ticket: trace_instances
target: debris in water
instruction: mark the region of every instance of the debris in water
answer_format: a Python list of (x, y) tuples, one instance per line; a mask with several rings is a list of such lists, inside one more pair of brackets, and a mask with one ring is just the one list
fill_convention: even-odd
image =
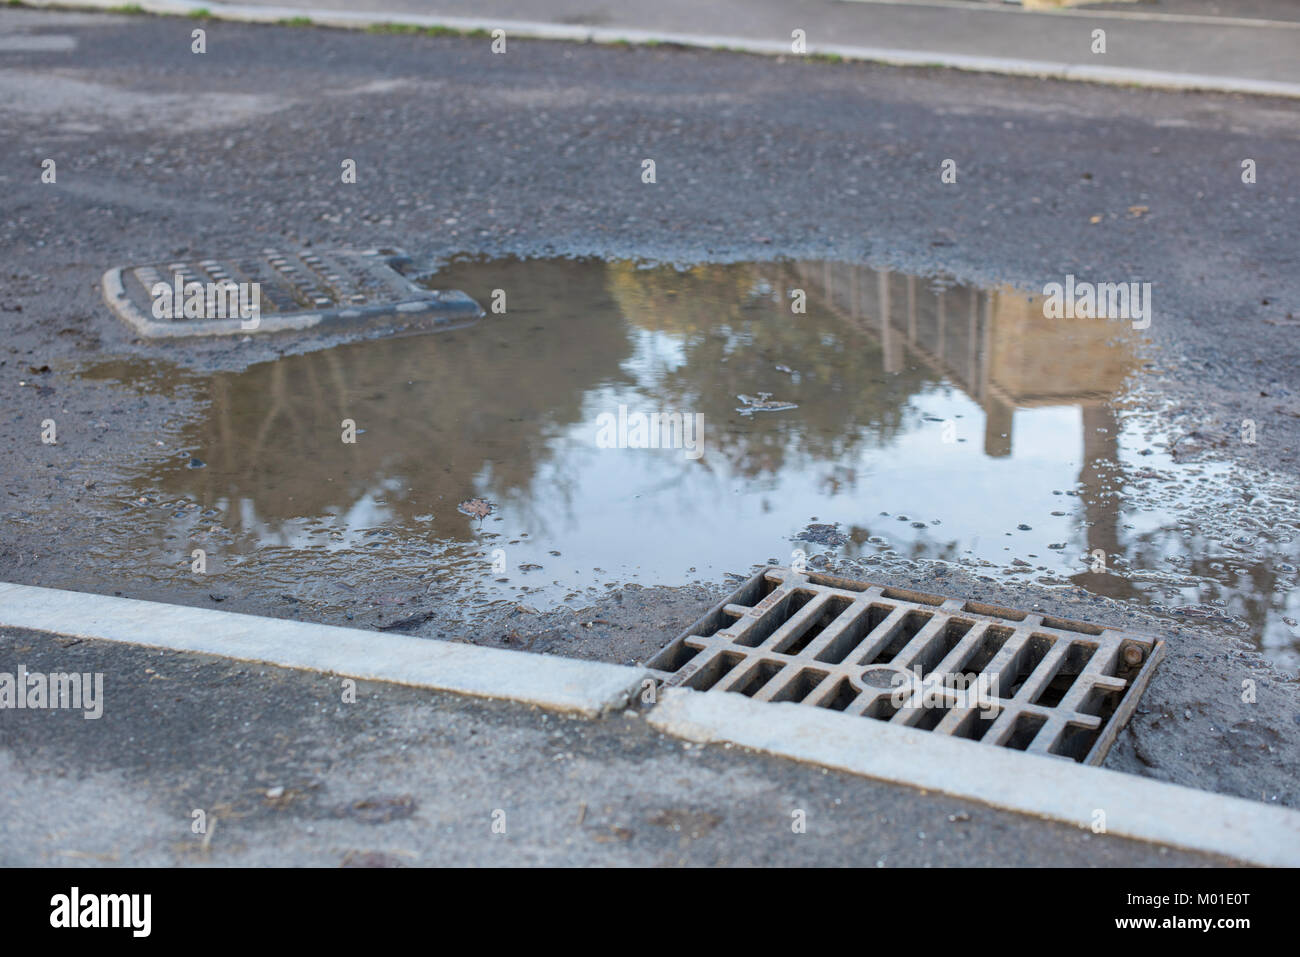
[(757, 398), (743, 394), (736, 397), (745, 405), (735, 411), (745, 415), (750, 415), (758, 411), (778, 411), (795, 409), (799, 407), (794, 403), (771, 399), (771, 393), (759, 392)]
[(481, 498), (473, 498), (460, 503), (457, 507), (461, 513), (477, 518), (481, 520), (489, 515), (495, 509), (495, 505)]
[(846, 544), (849, 540), (848, 536), (838, 530), (838, 524), (813, 523), (808, 525), (796, 538), (795, 540), (835, 547)]

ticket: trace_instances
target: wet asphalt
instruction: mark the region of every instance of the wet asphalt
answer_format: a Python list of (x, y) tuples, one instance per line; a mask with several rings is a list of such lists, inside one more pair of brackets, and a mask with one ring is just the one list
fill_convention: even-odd
[[(74, 37), (75, 51), (0, 52), (0, 247), (5, 253), (0, 276), (0, 438), (9, 450), (0, 462), (0, 579), (213, 606), (212, 592), (178, 571), (123, 579), (95, 528), (130, 519), (133, 476), (163, 458), (197, 400), (183, 391), (139, 394), (74, 374), (89, 356), (161, 357), (200, 370), (229, 369), (330, 343), (315, 339), (159, 346), (140, 343), (101, 305), (98, 277), (113, 265), (275, 245), (399, 245), (423, 255), (602, 255), (673, 262), (791, 257), (856, 261), (1033, 289), (1072, 273), (1104, 281), (1151, 280), (1157, 303), (1152, 329), (1165, 425), (1194, 451), (1294, 479), (1299, 448), (1295, 326), (1300, 323), (1295, 105), (1268, 99), (1184, 94), (659, 48), (606, 48), (520, 40), (496, 57), (481, 39), (368, 35), (316, 29), (207, 24), (207, 54), (190, 53), (192, 21), (0, 10), (0, 31)], [(1169, 633), (1186, 652), (1170, 657), (1108, 766), (1294, 805), (1300, 694), (1251, 654), (1229, 643), (1204, 643), (1193, 627)], [(713, 592), (628, 588), (588, 616), (613, 623), (603, 632), (515, 609), (478, 624), (453, 607), (439, 608), (430, 635), (640, 661), (713, 602)], [(1141, 623), (1131, 609), (1090, 596), (1047, 595), (1030, 583), (980, 583), (955, 570), (915, 569), (908, 585), (1124, 624)], [(360, 582), (354, 624), (370, 627), (423, 608), (402, 584)], [(304, 614), (277, 581), (219, 599), (221, 608), (290, 617)], [(1261, 683), (1260, 705), (1246, 712), (1239, 688), (1248, 677)], [(258, 783), (264, 748), (252, 748), (241, 775)], [(358, 183), (341, 185), (337, 171), (343, 158), (357, 160)], [(59, 445), (40, 444), (40, 422), (59, 420)], [(1259, 423), (1256, 445), (1238, 440), (1244, 418)], [(957, 184), (940, 183), (943, 159), (957, 159)], [(39, 182), (43, 159), (57, 160), (57, 183)], [(641, 161), (656, 159), (657, 184), (641, 183)], [(115, 774), (130, 783), (134, 759), (122, 753)], [(1256, 161), (1257, 183), (1240, 182), (1245, 158)], [(58, 772), (30, 758), (38, 780)]]

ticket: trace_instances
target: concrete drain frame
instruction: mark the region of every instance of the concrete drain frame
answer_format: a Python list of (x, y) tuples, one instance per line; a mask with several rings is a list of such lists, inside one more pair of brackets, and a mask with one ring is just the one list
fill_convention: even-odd
[(1007, 748), (1092, 765), (1099, 765), (1132, 713), (1165, 649), (1163, 641), (1117, 629), (821, 574), (770, 566), (752, 577), (653, 657), (646, 667), (666, 685), (705, 691), (734, 691), (761, 701), (787, 701), (826, 708)]
[[(1300, 811), (1069, 761), (1028, 761), (1003, 749), (975, 749), (942, 735), (893, 733), (881, 722), (841, 718), (820, 707), (770, 709), (741, 695), (698, 693), (670, 688), (643, 714), (650, 727), (663, 734), (704, 745), (725, 742), (783, 758), (928, 791), (940, 792), (991, 806), (1083, 827), (1094, 825), (1096, 808), (1107, 809), (1106, 837), (1128, 837), (1268, 866), (1300, 866)], [(0, 640), (12, 628), (91, 640), (291, 668), (334, 678), (346, 677), (506, 701), (596, 721), (624, 715), (652, 674), (645, 668), (229, 612), (0, 582)], [(881, 588), (881, 599), (893, 603), (895, 592)], [(747, 586), (761, 592), (766, 586), (751, 579)]]
[[(478, 304), (463, 292), (427, 290), (415, 284), (399, 271), (411, 261), (401, 249), (391, 247), (365, 250), (310, 250), (284, 251), (274, 248), (232, 258), (147, 264), (109, 269), (102, 278), (103, 297), (115, 314), (142, 335), (151, 338), (254, 334), (308, 329), (332, 325), (347, 327), (378, 321), (391, 322), (395, 331), (432, 331), (472, 324), (484, 314)], [(183, 292), (188, 284), (200, 283), (205, 291), (202, 317), (170, 318), (156, 316), (154, 290), (159, 283)], [(258, 284), (260, 317), (253, 327), (240, 315), (231, 316), (230, 302), (220, 286)]]

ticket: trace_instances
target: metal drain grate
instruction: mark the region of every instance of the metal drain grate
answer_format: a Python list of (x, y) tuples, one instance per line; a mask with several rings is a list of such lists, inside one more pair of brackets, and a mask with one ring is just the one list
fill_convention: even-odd
[[(215, 335), (307, 329), (333, 322), (352, 324), (380, 318), (392, 320), (403, 329), (434, 329), (470, 323), (483, 313), (475, 301), (460, 291), (429, 291), (413, 283), (397, 270), (409, 260), (397, 249), (286, 252), (268, 247), (259, 254), (229, 259), (163, 263), (112, 269), (103, 275), (103, 295), (116, 314), (147, 337)], [(174, 290), (178, 282), (182, 291), (188, 283), (201, 283), (207, 292), (200, 317), (158, 315), (153, 291), (159, 282)], [(258, 284), (260, 316), (254, 330), (241, 315), (231, 315), (232, 308), (215, 288), (224, 283)]]
[(1164, 642), (1111, 628), (823, 575), (770, 567), (757, 574), (652, 658), (648, 665), (667, 685), (741, 693), (762, 701), (787, 701), (829, 708), (1004, 747), (1098, 765), (1130, 716), (1164, 650)]

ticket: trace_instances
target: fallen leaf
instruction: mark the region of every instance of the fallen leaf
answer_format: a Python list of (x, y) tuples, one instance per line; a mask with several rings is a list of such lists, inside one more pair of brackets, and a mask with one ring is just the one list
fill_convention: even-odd
[(335, 815), (341, 817), (350, 817), (368, 824), (381, 824), (410, 817), (419, 806), (412, 794), (403, 794), (394, 796), (384, 795), (361, 799), (335, 809)]
[(751, 415), (757, 411), (777, 411), (793, 409), (799, 407), (794, 403), (770, 399), (771, 393), (760, 392), (757, 397), (742, 394), (736, 397), (745, 405), (735, 410), (744, 415)]
[(473, 498), (462, 502), (458, 506), (458, 510), (462, 513), (481, 520), (490, 514), (495, 509), (495, 505), (481, 498)]

